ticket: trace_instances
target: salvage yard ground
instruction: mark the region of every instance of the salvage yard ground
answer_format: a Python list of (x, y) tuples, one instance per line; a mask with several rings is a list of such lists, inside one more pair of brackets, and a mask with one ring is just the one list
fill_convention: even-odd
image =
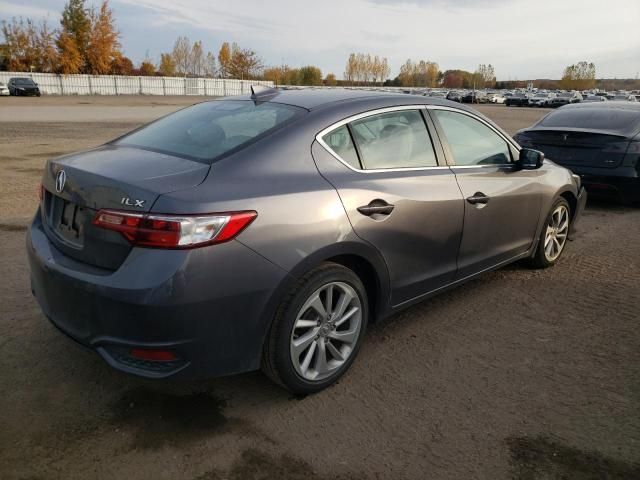
[[(47, 158), (101, 143), (180, 107), (204, 100), (200, 97), (46, 97), (38, 98), (0, 98), (0, 245), (0, 479), (170, 478), (205, 479), (396, 479), (409, 478), (640, 479), (640, 209), (590, 201), (577, 236), (555, 268), (536, 272), (517, 265), (504, 268), (404, 312), (371, 328), (356, 363), (338, 385), (314, 396), (295, 399), (258, 373), (194, 383), (153, 383), (112, 371), (94, 354), (74, 345), (48, 323), (31, 297), (24, 243), (26, 226), (37, 205), (37, 186)], [(511, 133), (540, 119), (546, 110), (484, 105), (477, 108)]]

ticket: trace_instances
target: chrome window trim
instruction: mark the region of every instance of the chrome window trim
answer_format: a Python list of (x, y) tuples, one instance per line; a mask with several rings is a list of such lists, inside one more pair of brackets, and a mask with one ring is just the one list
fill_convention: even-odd
[(493, 164), (471, 165), (451, 165), (450, 168), (453, 169), (460, 169), (483, 168), (498, 168), (513, 167), (515, 163), (508, 163), (506, 164)]
[[(332, 124), (321, 131), (315, 136), (315, 140), (329, 153), (349, 169), (355, 172), (368, 174), (372, 173), (391, 172), (404, 172), (434, 170), (443, 170), (451, 168), (447, 165), (442, 165), (418, 167), (404, 167), (392, 168), (370, 169), (361, 169), (355, 168), (345, 161), (335, 152), (331, 148), (323, 139), (322, 137), (334, 130), (354, 121), (380, 114), (391, 113), (396, 111), (413, 110), (425, 110), (428, 105), (422, 104), (416, 105), (407, 105), (391, 107), (386, 107), (372, 110), (351, 116)], [(431, 138), (431, 133), (425, 123), (425, 128)], [(434, 153), (437, 162), (439, 160), (434, 146)]]

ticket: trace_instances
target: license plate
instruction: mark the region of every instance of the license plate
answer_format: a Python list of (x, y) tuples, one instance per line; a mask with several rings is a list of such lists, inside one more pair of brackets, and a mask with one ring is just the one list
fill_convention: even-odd
[(65, 241), (72, 244), (77, 247), (81, 247), (83, 245), (85, 214), (85, 209), (76, 204), (54, 196), (53, 199), (53, 205), (51, 219), (51, 225), (56, 234)]

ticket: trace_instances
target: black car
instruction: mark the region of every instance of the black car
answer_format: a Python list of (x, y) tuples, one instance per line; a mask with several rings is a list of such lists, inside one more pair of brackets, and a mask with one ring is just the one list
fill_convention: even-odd
[(488, 98), (485, 92), (479, 91), (468, 91), (462, 98), (462, 103), (488, 103)]
[(525, 93), (514, 93), (514, 94), (506, 98), (505, 103), (506, 106), (528, 106), (530, 96)]
[(581, 94), (577, 92), (561, 92), (554, 98), (549, 102), (549, 106), (554, 107), (558, 107), (570, 104), (576, 103), (580, 103), (583, 98)]
[(11, 95), (18, 96), (36, 96), (40, 97), (41, 93), (38, 86), (32, 79), (25, 77), (14, 77), (9, 80), (8, 85), (9, 90)]
[(640, 104), (628, 102), (606, 102), (588, 103), (565, 106), (551, 113), (529, 128), (520, 130), (514, 137), (521, 146), (536, 149), (544, 152), (546, 157), (559, 164), (571, 169), (574, 173), (580, 175), (583, 183), (591, 195), (612, 197), (625, 203), (640, 202)]

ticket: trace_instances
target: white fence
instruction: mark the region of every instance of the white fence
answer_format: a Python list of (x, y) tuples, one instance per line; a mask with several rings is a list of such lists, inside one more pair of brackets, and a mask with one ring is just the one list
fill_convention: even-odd
[(184, 95), (217, 96), (240, 95), (250, 93), (250, 85), (258, 85), (273, 86), (273, 82), (267, 81), (203, 78), (161, 77), (104, 75), (61, 75), (45, 73), (34, 73), (4, 72), (0, 71), (0, 82), (6, 85), (11, 77), (25, 77), (32, 78), (39, 86), (41, 93), (47, 95)]

